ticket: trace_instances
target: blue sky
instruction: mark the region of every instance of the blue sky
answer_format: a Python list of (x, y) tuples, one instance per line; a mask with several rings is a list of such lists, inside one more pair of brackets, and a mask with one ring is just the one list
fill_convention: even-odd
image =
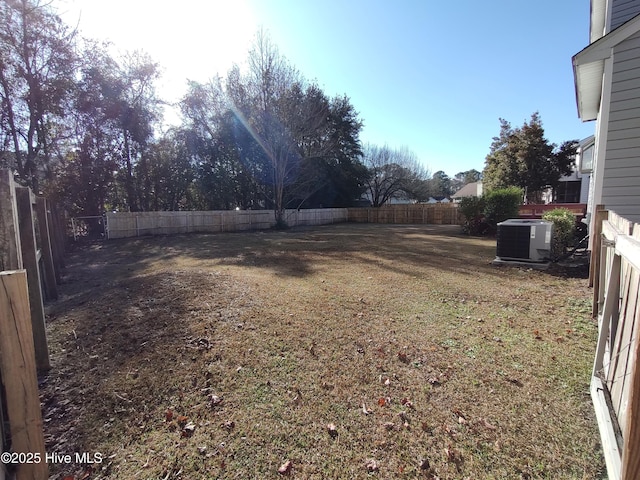
[(57, 5), (66, 21), (79, 23), (83, 36), (110, 39), (119, 50), (144, 49), (165, 69), (159, 92), (172, 101), (183, 93), (186, 78), (202, 81), (218, 74), (224, 75), (233, 62), (242, 65), (256, 30), (262, 26), (283, 54), (306, 78), (316, 81), (328, 95), (348, 95), (365, 124), (360, 138), (365, 142), (410, 148), (432, 172), (443, 170), (450, 175), (473, 168), (482, 170), (493, 137), (499, 133), (499, 116), (518, 126), (539, 110), (549, 141), (556, 143), (593, 134), (594, 123), (583, 123), (577, 118), (571, 57), (588, 44), (589, 0), (505, 0), (441, 2), (430, 0), (400, 0), (395, 2), (372, 0), (242, 0), (222, 1), (184, 0), (170, 4), (145, 0), (58, 0)]

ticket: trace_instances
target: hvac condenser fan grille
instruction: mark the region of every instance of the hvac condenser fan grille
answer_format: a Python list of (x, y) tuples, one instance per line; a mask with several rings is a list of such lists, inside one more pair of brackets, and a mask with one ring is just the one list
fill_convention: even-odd
[(497, 256), (506, 258), (529, 259), (529, 254), (531, 227), (527, 225), (510, 225), (508, 226), (499, 226), (497, 237)]

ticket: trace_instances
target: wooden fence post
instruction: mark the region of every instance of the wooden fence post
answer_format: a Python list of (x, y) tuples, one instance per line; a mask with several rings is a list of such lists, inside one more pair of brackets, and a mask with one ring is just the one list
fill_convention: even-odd
[(23, 268), (21, 247), (19, 237), (19, 231), (15, 192), (15, 186), (12, 173), (7, 169), (0, 169), (0, 270), (14, 270)]
[(36, 197), (36, 211), (38, 222), (44, 273), (46, 296), (48, 300), (57, 300), (58, 296), (56, 275), (51, 244), (51, 231), (47, 216), (47, 200), (43, 197)]
[(13, 452), (18, 453), (40, 454), (40, 463), (23, 463), (17, 466), (16, 480), (47, 480), (48, 471), (45, 455), (42, 414), (41, 413), (34, 352), (33, 337), (31, 328), (26, 270), (0, 272), (0, 372), (6, 395), (6, 405)]
[(47, 217), (48, 223), (52, 228), (53, 233), (52, 240), (53, 240), (52, 245), (53, 260), (55, 269), (56, 282), (61, 283), (61, 270), (64, 265), (64, 243), (62, 239), (64, 233), (61, 234), (62, 227), (60, 223), (54, 203), (48, 202)]
[(37, 248), (33, 222), (32, 193), (28, 187), (16, 187), (16, 196), (18, 211), (19, 225), (23, 264), (27, 272), (29, 302), (31, 313), (31, 320), (37, 368), (41, 370), (46, 370), (50, 368), (48, 349), (46, 337), (45, 320), (37, 252)]
[(596, 317), (598, 313), (600, 290), (601, 248), (602, 250), (602, 227), (604, 220), (608, 220), (608, 211), (604, 209), (604, 205), (598, 205), (592, 220), (594, 222), (594, 226), (592, 248), (590, 264), (589, 286), (594, 287), (593, 295), (592, 312), (592, 316)]

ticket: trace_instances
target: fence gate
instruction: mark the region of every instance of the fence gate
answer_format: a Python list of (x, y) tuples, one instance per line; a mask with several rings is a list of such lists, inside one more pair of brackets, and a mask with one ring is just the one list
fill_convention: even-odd
[(610, 211), (608, 217), (602, 221), (602, 228), (599, 276), (594, 292), (594, 307), (598, 312), (599, 335), (591, 383), (591, 394), (600, 431), (609, 479), (640, 479), (640, 370), (638, 366), (640, 355), (638, 336), (640, 325), (640, 225), (632, 223)]

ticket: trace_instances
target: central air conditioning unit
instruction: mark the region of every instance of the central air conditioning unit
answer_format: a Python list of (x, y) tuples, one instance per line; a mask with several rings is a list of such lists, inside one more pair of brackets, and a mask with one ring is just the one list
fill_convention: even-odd
[(509, 261), (542, 262), (549, 260), (551, 253), (552, 223), (543, 220), (521, 219), (510, 219), (497, 224), (497, 259)]

